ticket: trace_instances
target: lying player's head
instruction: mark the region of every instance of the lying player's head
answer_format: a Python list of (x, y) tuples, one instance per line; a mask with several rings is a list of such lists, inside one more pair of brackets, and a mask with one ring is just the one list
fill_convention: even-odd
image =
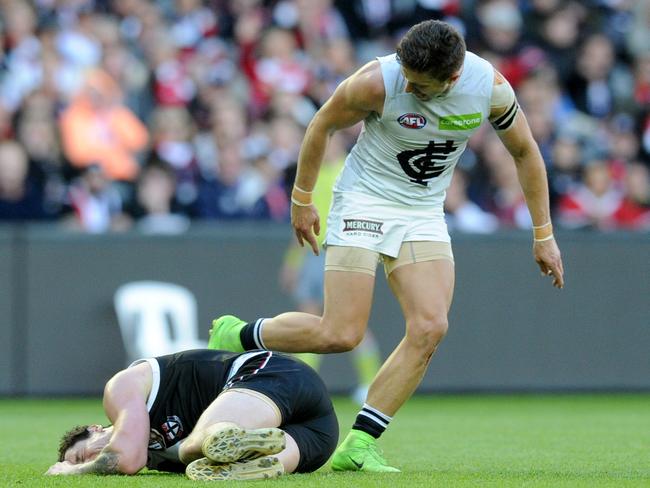
[(412, 27), (400, 40), (397, 47), (397, 56), (401, 64), (404, 75), (408, 82), (407, 91), (422, 99), (427, 99), (433, 96), (445, 93), (459, 77), (464, 60), (466, 51), (465, 41), (458, 31), (448, 23), (432, 20), (422, 22)]
[(99, 425), (81, 425), (73, 428), (66, 432), (62, 437), (59, 446), (59, 461), (67, 461), (73, 464), (80, 464), (94, 459), (99, 453), (108, 443), (110, 439), (112, 428)]

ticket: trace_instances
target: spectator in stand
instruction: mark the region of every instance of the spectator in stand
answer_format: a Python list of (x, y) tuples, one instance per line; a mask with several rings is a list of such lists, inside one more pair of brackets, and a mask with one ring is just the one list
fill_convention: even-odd
[(114, 185), (106, 176), (102, 167), (97, 164), (86, 166), (78, 178), (74, 180), (69, 190), (69, 204), (74, 213), (66, 219), (68, 226), (74, 229), (94, 234), (105, 233), (111, 231), (123, 231), (130, 228), (132, 221), (122, 210), (122, 197)]
[(479, 24), (479, 38), (470, 42), (471, 48), (491, 62), (497, 70), (503, 74), (513, 87), (517, 88), (526, 75), (544, 60), (543, 52), (522, 42), (523, 28), (523, 20), (520, 12), (515, 2), (510, 0), (489, 0), (480, 4), (477, 10), (477, 16)]
[(580, 48), (573, 72), (567, 82), (567, 89), (578, 110), (597, 118), (603, 118), (613, 113), (615, 108), (630, 107), (633, 91), (633, 80), (629, 69), (617, 62), (613, 45), (610, 39), (602, 34), (593, 34), (586, 38)]
[(248, 123), (245, 108), (234, 100), (230, 99), (223, 99), (221, 100), (215, 100), (212, 105), (212, 119), (211, 119), (214, 142), (217, 146), (226, 146), (239, 143), (246, 137), (248, 130)]
[(485, 211), (468, 197), (467, 190), (467, 175), (464, 170), (460, 168), (456, 168), (450, 185), (446, 192), (445, 207), (446, 222), (450, 231), (452, 232), (456, 231), (465, 233), (488, 234), (495, 232), (499, 227), (499, 222), (496, 216), (490, 213)]
[(615, 214), (615, 219), (617, 228), (629, 230), (635, 230), (650, 231), (650, 171), (648, 167), (638, 162), (633, 162), (627, 166), (623, 183), (624, 193), (624, 197), (622, 202)]
[(29, 159), (23, 146), (14, 141), (1, 141), (0, 146), (0, 220), (18, 221), (29, 220), (41, 220), (48, 217), (45, 209), (42, 189), (30, 175)]
[(101, 45), (103, 54), (100, 67), (117, 83), (123, 95), (125, 105), (137, 115), (140, 120), (148, 120), (153, 104), (153, 97), (150, 91), (149, 82), (149, 69), (136, 54), (137, 50), (134, 46), (129, 46), (121, 34), (120, 25), (117, 19), (104, 15), (96, 17), (94, 33)]
[(627, 43), (629, 52), (634, 56), (640, 57), (648, 54), (648, 46), (650, 46), (650, 2), (639, 1), (637, 2), (632, 2), (632, 22), (627, 33)]
[(324, 52), (329, 44), (348, 39), (348, 29), (342, 16), (334, 6), (332, 0), (296, 0), (292, 2), (280, 2), (273, 7), (272, 17), (275, 24), (284, 29), (295, 32), (299, 45), (305, 52), (310, 64), (318, 63), (320, 59), (324, 57)]
[(314, 75), (314, 79), (309, 91), (312, 98), (322, 104), (329, 98), (338, 84), (356, 70), (357, 64), (354, 47), (350, 41), (346, 39), (336, 39), (326, 43), (322, 56), (315, 59)]
[(269, 129), (270, 140), (272, 149), (269, 157), (272, 164), (280, 171), (284, 170), (289, 166), (295, 164), (297, 160), (304, 131), (292, 118), (286, 117), (276, 117), (271, 121)]
[(213, 174), (200, 183), (195, 214), (201, 218), (220, 220), (234, 220), (267, 218), (268, 214), (266, 206), (262, 200), (263, 194), (258, 185), (251, 185), (250, 181), (256, 178), (250, 176), (253, 170), (243, 157), (241, 146), (237, 144), (231, 144), (219, 149), (218, 165), (214, 170)]
[(639, 141), (634, 131), (634, 120), (627, 114), (620, 113), (612, 117), (606, 126), (607, 136), (606, 146), (607, 150), (607, 158), (610, 168), (612, 177), (618, 186), (622, 188), (627, 166), (638, 157), (640, 149)]
[(148, 63), (152, 71), (153, 83), (152, 90), (156, 104), (164, 106), (184, 106), (190, 103), (196, 95), (197, 88), (195, 82), (191, 77), (187, 66), (181, 58), (181, 52), (176, 46), (165, 29), (159, 27), (153, 29), (143, 40)]
[(40, 61), (40, 44), (36, 34), (37, 17), (33, 8), (27, 1), (0, 2), (0, 19), (2, 19), (4, 37), (3, 42), (7, 52), (2, 68), (2, 77), (0, 81), (0, 103), (12, 113), (18, 110), (25, 96), (38, 86), (41, 72)]
[(28, 99), (22, 110), (17, 115), (16, 138), (23, 146), (29, 158), (30, 170), (38, 187), (42, 189), (44, 200), (44, 210), (53, 217), (60, 215), (65, 199), (66, 185), (64, 160), (62, 154), (55, 120), (48, 99), (38, 94), (32, 94)]
[(616, 228), (615, 215), (621, 206), (623, 199), (622, 192), (614, 185), (607, 162), (602, 160), (595, 160), (589, 162), (584, 169), (583, 176), (583, 181), (559, 201), (558, 216), (559, 223), (565, 227), (574, 229), (583, 228), (592, 228), (602, 230), (612, 230)]
[(176, 190), (176, 200), (181, 207), (188, 210), (194, 205), (197, 197), (200, 171), (196, 148), (194, 144), (195, 127), (194, 122), (186, 108), (179, 106), (163, 106), (156, 109), (153, 114), (151, 127), (152, 153), (148, 159), (161, 161), (167, 164), (175, 172)]
[(138, 180), (136, 190), (137, 209), (135, 213), (137, 218), (136, 227), (140, 232), (148, 234), (177, 234), (185, 232), (189, 228), (190, 222), (186, 215), (175, 211), (176, 176), (173, 168), (163, 162), (151, 162), (143, 168)]
[(582, 168), (584, 156), (581, 144), (576, 138), (568, 135), (562, 135), (555, 142), (550, 160), (551, 166), (548, 171), (549, 183), (549, 188), (553, 207), (555, 207), (560, 199), (574, 190), (580, 184), (582, 173)]
[(294, 34), (287, 30), (272, 28), (264, 34), (261, 44), (261, 54), (254, 67), (254, 79), (255, 85), (260, 92), (265, 106), (275, 92), (286, 92), (296, 94), (305, 93), (311, 81), (311, 76), (308, 66), (308, 61), (298, 48)]
[(170, 27), (170, 33), (175, 45), (183, 51), (187, 52), (196, 49), (202, 40), (215, 35), (218, 29), (215, 9), (211, 9), (206, 6), (202, 0), (175, 0), (173, 20)]
[(530, 29), (529, 36), (537, 46), (541, 48), (548, 58), (548, 62), (556, 69), (561, 80), (566, 81), (572, 71), (575, 58), (575, 46), (578, 41), (584, 15), (584, 9), (574, 2), (559, 2), (559, 0), (552, 0), (544, 2), (534, 2), (535, 9), (528, 12), (524, 19), (526, 24)]
[(100, 166), (108, 179), (130, 182), (134, 181), (139, 171), (138, 163), (136, 158), (137, 154), (145, 148), (148, 140), (148, 132), (143, 123), (129, 110), (121, 104), (119, 87), (104, 71), (92, 70), (87, 75), (82, 89), (67, 109), (62, 113), (60, 123), (62, 142), (65, 155), (72, 165), (78, 168), (83, 168), (96, 164)]
[(635, 78), (634, 97), (635, 102), (640, 106), (650, 107), (650, 51), (645, 53), (637, 58), (634, 69)]
[(235, 63), (235, 57), (231, 46), (222, 39), (211, 38), (201, 42), (195, 53), (187, 62), (188, 72), (196, 84), (197, 88), (196, 97), (188, 108), (199, 130), (204, 131), (210, 128), (214, 104), (221, 100), (232, 100), (239, 110), (245, 110), (247, 105), (248, 87), (244, 76)]

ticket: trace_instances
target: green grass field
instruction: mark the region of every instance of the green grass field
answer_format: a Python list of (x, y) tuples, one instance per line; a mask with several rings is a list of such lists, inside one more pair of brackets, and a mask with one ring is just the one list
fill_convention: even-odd
[[(650, 395), (494, 396), (424, 396), (413, 398), (399, 413), (381, 441), (386, 457), (404, 472), (392, 475), (372, 475), (357, 473), (333, 473), (326, 466), (314, 474), (289, 476), (264, 482), (237, 482), (236, 486), (311, 487), (401, 487), (496, 486), (592, 487), (650, 486)], [(46, 477), (41, 474), (53, 463), (60, 434), (75, 423), (105, 423), (99, 399), (81, 400), (0, 400), (0, 417), (4, 434), (0, 452), (0, 486), (25, 487), (69, 487), (82, 486), (105, 487), (162, 487), (189, 486), (198, 484), (178, 475), (144, 472), (134, 477)], [(336, 399), (336, 405), (343, 432), (348, 431), (358, 408), (346, 399)]]

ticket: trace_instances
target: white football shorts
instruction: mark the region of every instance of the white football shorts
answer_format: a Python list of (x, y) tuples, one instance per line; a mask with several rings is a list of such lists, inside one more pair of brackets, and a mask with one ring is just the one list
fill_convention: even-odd
[(430, 207), (401, 205), (361, 193), (353, 192), (334, 192), (331, 208), (327, 221), (326, 245), (358, 247), (375, 251), (394, 258), (398, 256), (402, 243), (410, 241), (434, 241), (450, 243), (450, 238), (444, 216), (442, 205)]

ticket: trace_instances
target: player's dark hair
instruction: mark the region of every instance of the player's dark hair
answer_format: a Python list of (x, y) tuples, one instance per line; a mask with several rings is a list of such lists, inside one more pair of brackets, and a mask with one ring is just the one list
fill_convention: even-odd
[(397, 57), (401, 64), (410, 70), (420, 73), (425, 73), (439, 81), (444, 82), (450, 79), (461, 67), (465, 58), (466, 48), (465, 41), (458, 31), (448, 23), (435, 20), (429, 20), (417, 24), (410, 28), (398, 43), (397, 50)]
[(65, 433), (62, 437), (59, 444), (58, 455), (59, 453), (58, 462), (64, 461), (65, 452), (77, 442), (81, 440), (87, 439), (90, 435), (89, 425), (80, 425), (74, 427)]

